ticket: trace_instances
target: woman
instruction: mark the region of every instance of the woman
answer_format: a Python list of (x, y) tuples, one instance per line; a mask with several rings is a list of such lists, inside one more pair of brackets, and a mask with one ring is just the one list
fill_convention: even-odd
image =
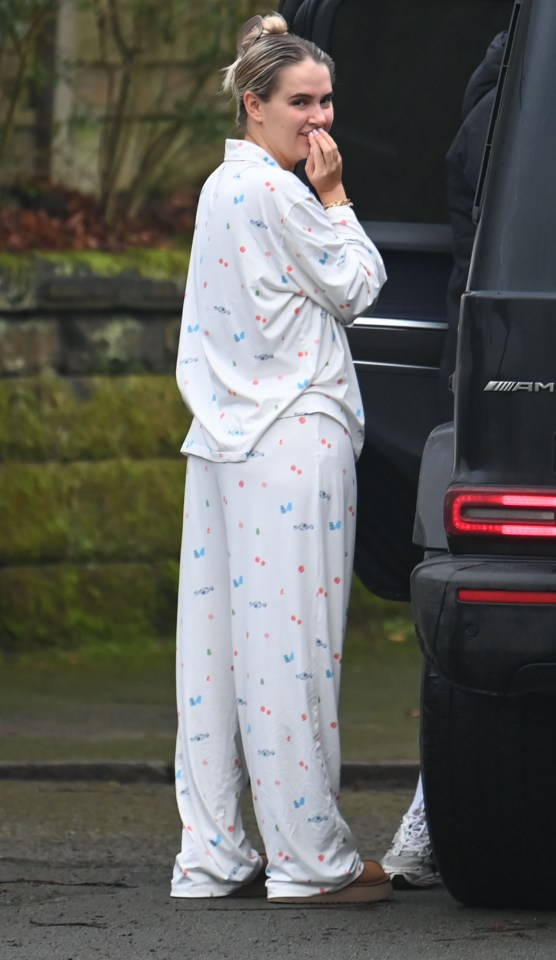
[[(342, 162), (329, 130), (333, 120), (331, 59), (312, 44), (288, 34), (284, 19), (275, 15), (250, 20), (239, 35), (239, 59), (227, 70), (224, 87), (236, 96), (242, 140), (227, 140), (224, 163), (210, 176), (201, 193), (186, 293), (177, 367), (178, 387), (195, 417), (183, 448), (188, 466), (178, 610), (177, 688), (179, 719), (176, 765), (177, 799), (183, 823), (183, 845), (175, 865), (171, 894), (180, 898), (265, 893), (259, 876), (266, 861), (266, 895), (273, 902), (364, 902), (388, 898), (392, 889), (379, 863), (362, 860), (337, 805), (340, 765), (337, 705), (342, 645), (352, 568), (356, 496), (354, 462), (364, 440), (362, 404), (343, 326), (373, 303), (386, 277), (380, 256), (360, 227), (342, 185)], [(253, 849), (243, 831), (238, 800), (249, 778), (266, 859)], [(318, 199), (292, 172), (301, 159)]]

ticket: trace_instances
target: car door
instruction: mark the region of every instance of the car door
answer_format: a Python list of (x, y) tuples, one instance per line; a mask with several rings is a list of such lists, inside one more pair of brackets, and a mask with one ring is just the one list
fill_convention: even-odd
[(446, 286), (452, 268), (451, 235), (445, 192), (445, 154), (460, 124), (462, 98), (468, 80), (494, 36), (509, 25), (513, 0), (309, 0), (283, 0), (280, 9), (295, 33), (312, 40), (331, 54), (336, 64), (334, 133), (344, 160), (344, 184), (359, 217), (384, 258), (389, 279), (372, 314), (358, 318), (348, 332), (366, 412), (366, 443), (358, 465), (358, 527), (355, 564), (357, 573), (371, 591), (389, 598), (408, 599), (410, 572), (422, 556), (412, 539), (418, 476), (422, 450), (429, 432), (440, 421), (438, 371), (446, 329)]

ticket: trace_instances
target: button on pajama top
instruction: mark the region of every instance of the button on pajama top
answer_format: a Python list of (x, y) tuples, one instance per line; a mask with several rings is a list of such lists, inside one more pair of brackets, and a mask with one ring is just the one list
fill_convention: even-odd
[(337, 807), (340, 763), (337, 707), (342, 646), (353, 559), (356, 494), (354, 462), (363, 442), (363, 410), (344, 327), (375, 300), (386, 275), (379, 255), (349, 207), (324, 208), (301, 181), (252, 142), (227, 140), (225, 160), (207, 181), (201, 194), (186, 291), (177, 366), (178, 387), (195, 418), (182, 449), (188, 460), (178, 608), (176, 791), (183, 828), (182, 847), (175, 864), (171, 893), (177, 897), (225, 896), (254, 878), (262, 863), (243, 830), (238, 800), (249, 779), (257, 820), (268, 858), (267, 896), (301, 896), (342, 888), (363, 869), (352, 836)]

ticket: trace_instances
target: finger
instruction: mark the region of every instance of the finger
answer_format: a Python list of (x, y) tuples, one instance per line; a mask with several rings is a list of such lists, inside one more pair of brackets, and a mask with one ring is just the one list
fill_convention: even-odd
[(310, 153), (310, 157), (312, 157), (313, 161), (316, 166), (321, 166), (324, 162), (323, 152), (317, 138), (316, 132), (312, 131), (309, 135)]
[(310, 140), (320, 152), (324, 164), (328, 167), (336, 165), (340, 162), (340, 155), (335, 141), (323, 130), (317, 130), (311, 135)]
[(324, 128), (320, 128), (314, 131), (318, 144), (323, 150), (328, 149), (328, 150), (337, 151), (337, 145), (334, 139), (330, 135)]
[(310, 143), (314, 149), (315, 157), (321, 157), (324, 162), (328, 162), (332, 154), (331, 146), (323, 136), (321, 130), (315, 130), (309, 135)]
[(324, 128), (320, 128), (318, 132), (320, 136), (321, 142), (328, 144), (332, 148), (337, 148), (337, 144), (328, 131), (327, 132)]

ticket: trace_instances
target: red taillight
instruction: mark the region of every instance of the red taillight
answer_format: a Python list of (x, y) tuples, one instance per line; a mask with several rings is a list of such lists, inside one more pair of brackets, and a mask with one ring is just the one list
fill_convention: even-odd
[(486, 488), (453, 488), (447, 492), (445, 500), (445, 526), (449, 535), (455, 535), (519, 537), (556, 537), (556, 494), (539, 493), (531, 491), (505, 491)]
[(529, 604), (556, 604), (556, 592), (538, 591), (495, 590), (477, 589), (462, 589), (458, 589), (458, 598), (459, 602), (476, 603)]

